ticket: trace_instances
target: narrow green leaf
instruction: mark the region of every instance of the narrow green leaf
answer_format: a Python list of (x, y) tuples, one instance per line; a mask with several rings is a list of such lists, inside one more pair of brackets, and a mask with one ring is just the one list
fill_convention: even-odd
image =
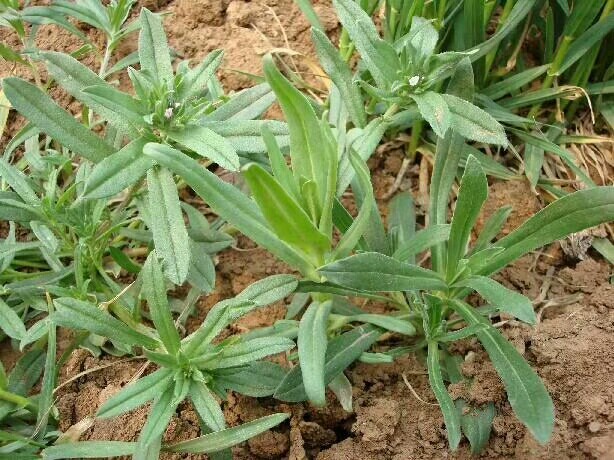
[[(475, 333), (489, 355), (495, 368), (503, 381), (508, 395), (508, 399), (517, 417), (522, 421), (537, 440), (543, 444), (547, 443), (552, 433), (554, 425), (554, 406), (546, 388), (539, 377), (511, 344), (494, 327), (488, 327)], [(455, 301), (451, 305), (470, 325), (474, 324), (485, 323), (485, 321), (473, 308), (462, 302)]]
[(79, 459), (86, 458), (99, 458), (102, 451), (106, 457), (115, 457), (135, 454), (138, 444), (133, 442), (109, 441), (81, 441), (83, 442), (60, 444), (49, 447), (43, 450), (42, 455), (42, 459), (47, 460)]
[(0, 176), (19, 196), (23, 201), (31, 206), (40, 206), (40, 201), (33, 189), (27, 176), (14, 166), (8, 163), (4, 158), (0, 158)]
[(488, 183), (485, 175), (479, 163), (474, 157), (470, 156), (468, 160), (461, 182), (458, 198), (452, 220), (448, 244), (447, 265), (447, 278), (450, 282), (456, 274), (459, 262), (465, 254), (471, 236), (471, 232), (483, 205), (487, 198), (488, 192)]
[(337, 259), (345, 257), (350, 254), (364, 235), (368, 232), (369, 228), (373, 228), (373, 223), (371, 216), (377, 211), (373, 193), (373, 189), (370, 178), (369, 170), (365, 162), (355, 153), (351, 151), (350, 156), (351, 163), (356, 173), (356, 178), (360, 183), (360, 187), (366, 194), (361, 205), (357, 216), (338, 242), (333, 252), (333, 259)]
[(30, 224), (32, 230), (39, 241), (53, 254), (58, 248), (60, 244), (57, 238), (53, 232), (50, 228), (39, 221), (31, 221)]
[(203, 247), (203, 243), (193, 243), (192, 247), (190, 263), (187, 279), (190, 283), (192, 285), (200, 289), (203, 294), (207, 294), (213, 291), (215, 287), (216, 276), (214, 263), (210, 255), (206, 253)]
[(470, 102), (450, 94), (443, 94), (442, 96), (449, 107), (450, 115), (450, 127), (457, 132), (466, 138), (474, 141), (506, 146), (509, 144), (503, 127), (490, 115)]
[(504, 206), (495, 211), (486, 222), (473, 247), (471, 253), (476, 253), (486, 248), (491, 242), (501, 231), (513, 209), (512, 206)]
[(244, 395), (254, 397), (260, 397), (271, 396), (285, 376), (287, 371), (279, 365), (268, 361), (255, 361), (240, 370), (228, 370), (224, 373), (216, 372), (215, 382), (224, 388), (232, 390)]
[(450, 448), (453, 452), (457, 449), (461, 439), (461, 431), (460, 418), (456, 409), (453, 401), (448, 392), (443, 380), (439, 358), (439, 346), (437, 342), (429, 340), (428, 347), (427, 365), (430, 385), (436, 397), (443, 415), (446, 427), (448, 440)]
[(86, 181), (84, 198), (89, 199), (97, 199), (110, 197), (120, 193), (130, 186), (138, 182), (154, 164), (153, 160), (143, 154), (143, 149), (147, 141), (145, 138), (138, 138), (128, 144), (120, 150), (104, 159), (94, 166)]
[[(324, 383), (328, 384), (351, 364), (360, 357), (362, 353), (368, 349), (377, 339), (381, 334), (381, 330), (370, 325), (355, 328), (331, 340), (328, 344), (326, 352), (325, 375)], [(307, 397), (303, 383), (302, 370), (300, 366), (295, 366), (286, 375), (279, 385), (275, 392), (274, 397), (280, 400), (290, 402), (297, 402), (304, 401)]]
[(518, 293), (506, 288), (497, 282), (487, 277), (479, 276), (471, 276), (454, 284), (463, 287), (467, 287), (475, 290), (499, 311), (511, 314), (522, 321), (531, 324), (535, 324), (537, 320), (533, 307), (529, 299)]
[(367, 119), (363, 99), (359, 87), (353, 81), (351, 70), (348, 65), (342, 58), (338, 51), (330, 41), (323, 31), (313, 28), (312, 31), (312, 38), (320, 61), (325, 71), (329, 76), (339, 91), (343, 102), (354, 125), (361, 128), (367, 125)]
[(366, 291), (379, 292), (409, 291), (418, 289), (435, 290), (445, 290), (448, 286), (435, 272), (416, 266), (408, 264), (378, 253), (361, 253), (329, 264), (319, 269), (319, 273), (329, 281), (339, 285)]
[(439, 243), (447, 241), (449, 239), (451, 226), (447, 224), (436, 224), (428, 227), (415, 233), (415, 235), (411, 239), (407, 239), (404, 244), (400, 245), (395, 252), (392, 257), (397, 260), (403, 262), (407, 262), (409, 258), (422, 252)]
[(0, 298), (0, 328), (5, 334), (14, 339), (19, 340), (26, 334), (26, 329), (24, 324), (20, 317)]
[(433, 91), (429, 91), (419, 94), (412, 94), (411, 98), (415, 101), (422, 116), (429, 124), (437, 136), (443, 138), (452, 121), (452, 114), (443, 96)]
[(328, 385), (331, 390), (335, 395), (343, 408), (347, 412), (352, 412), (352, 384), (348, 379), (343, 372), (342, 372), (329, 383)]
[(59, 325), (79, 330), (86, 330), (104, 337), (110, 338), (129, 345), (138, 345), (154, 349), (160, 344), (157, 341), (134, 330), (129, 327), (109, 314), (100, 310), (96, 305), (75, 299), (69, 298), (59, 298), (54, 300), (56, 311), (51, 317), (52, 321)]
[(235, 427), (212, 433), (190, 440), (174, 444), (163, 448), (163, 450), (171, 452), (192, 453), (201, 453), (208, 454), (221, 451), (251, 438), (281, 423), (289, 417), (287, 414), (281, 413), (263, 417), (247, 423)]
[(333, 4), (341, 22), (347, 31), (360, 54), (362, 59), (379, 87), (386, 90), (396, 79), (400, 64), (394, 48), (388, 43), (381, 39), (372, 20), (357, 2), (350, 0), (334, 0)]
[[(145, 113), (141, 106), (140, 102), (126, 93), (120, 91), (108, 85), (103, 86), (91, 86), (83, 88), (81, 91), (86, 94), (89, 100), (93, 100), (99, 105), (104, 107), (111, 113), (115, 120), (119, 119), (125, 124), (129, 124), (130, 132), (134, 133), (138, 132), (138, 129), (147, 126), (144, 117)], [(118, 127), (122, 129), (123, 125)]]
[(167, 369), (161, 369), (126, 386), (121, 391), (105, 401), (99, 409), (96, 415), (100, 418), (112, 418), (127, 412), (140, 406), (154, 399), (172, 384), (173, 370)]
[(350, 317), (352, 321), (357, 321), (372, 324), (387, 330), (390, 331), (409, 336), (415, 335), (416, 331), (415, 327), (408, 321), (390, 316), (377, 314), (358, 314)]
[(231, 171), (237, 171), (240, 165), (238, 154), (228, 140), (208, 128), (200, 126), (190, 126), (178, 131), (171, 131), (167, 133), (169, 137), (184, 146), (192, 150), (201, 156), (210, 159), (224, 168)]
[(172, 174), (167, 168), (153, 168), (148, 171), (147, 177), (149, 194), (148, 195), (151, 229), (156, 250), (164, 262), (165, 275), (174, 283), (180, 285), (186, 280), (190, 264), (190, 243), (182, 213), (177, 190)]
[[(295, 347), (295, 343), (291, 340), (283, 337), (265, 337), (245, 341), (241, 343), (226, 346), (212, 364), (213, 368), (217, 369), (241, 366), (265, 357), (285, 352)], [(198, 363), (197, 359), (194, 363)]]
[(497, 241), (496, 245), (505, 250), (496, 256), (480, 270), (480, 275), (488, 275), (501, 269), (511, 262), (531, 251), (576, 232), (604, 223), (614, 221), (614, 187), (598, 187), (575, 192), (560, 198), (544, 208), (507, 236)]
[(215, 74), (223, 59), (224, 55), (224, 50), (212, 50), (199, 65), (189, 71), (185, 76), (185, 80), (179, 94), (179, 99), (186, 100), (198, 95), (201, 92), (207, 88), (207, 84)]
[(270, 87), (267, 83), (263, 83), (238, 92), (235, 94), (226, 102), (206, 117), (207, 121), (231, 121), (253, 120), (259, 118), (270, 106), (275, 101), (275, 96)]
[(298, 283), (295, 277), (291, 275), (285, 275), (273, 275), (251, 284), (235, 297), (237, 299), (244, 299), (254, 303), (259, 306), (266, 306), (282, 300), (296, 290)]
[(76, 121), (73, 117), (62, 109), (47, 95), (41, 90), (32, 84), (17, 78), (5, 78), (2, 83), (6, 95), (17, 110), (42, 131), (60, 142), (66, 147), (87, 159), (97, 163), (114, 152), (113, 148), (84, 126)]
[(271, 167), (272, 173), (276, 180), (288, 194), (296, 200), (300, 200), (301, 196), (297, 184), (294, 179), (292, 172), (288, 167), (286, 160), (271, 130), (266, 125), (262, 127), (261, 134), (266, 146)]
[(249, 198), (231, 185), (226, 183), (193, 160), (175, 149), (159, 144), (150, 143), (145, 146), (144, 152), (159, 163), (171, 169), (183, 178), (199, 196), (203, 198), (218, 215), (233, 225), (240, 231), (290, 265), (302, 271), (308, 272), (310, 267), (301, 254), (283, 242), (271, 232), (261, 213)]
[(481, 94), (493, 100), (497, 100), (507, 95), (515, 92), (545, 74), (551, 64), (543, 64), (545, 65), (530, 68), (526, 70), (513, 75), (487, 87), (487, 88), (481, 90)]
[(315, 265), (330, 246), (330, 242), (327, 236), (320, 232), (300, 206), (288, 194), (274, 178), (258, 165), (252, 164), (244, 171), (244, 176), (256, 201), (265, 217), (280, 239), (310, 255)]
[(157, 395), (152, 406), (146, 422), (140, 433), (139, 442), (140, 446), (148, 446), (160, 436), (164, 434), (165, 430), (177, 408), (177, 402), (173, 401), (175, 386), (169, 385), (161, 394)]
[[(59, 52), (50, 51), (40, 52), (40, 56), (45, 64), (51, 76), (71, 95), (91, 109), (113, 125), (119, 129), (128, 130), (127, 119), (119, 116), (117, 111), (111, 110), (104, 104), (100, 104), (96, 98), (90, 97), (88, 93), (83, 91), (87, 87), (112, 87), (108, 84), (94, 72), (74, 58), (67, 54)], [(132, 129), (128, 133), (134, 136), (138, 133)]]
[(141, 69), (147, 72), (159, 82), (165, 82), (170, 83), (173, 77), (173, 73), (168, 43), (165, 35), (160, 16), (153, 13), (146, 8), (142, 8), (140, 15), (140, 20), (141, 30), (140, 30), (138, 47)]
[(218, 402), (203, 382), (192, 381), (189, 394), (191, 400), (199, 416), (208, 427), (213, 431), (220, 431), (226, 428), (225, 418)]
[(176, 355), (180, 347), (180, 338), (176, 328), (172, 317), (169, 303), (167, 298), (165, 282), (161, 267), (158, 261), (156, 251), (151, 251), (142, 269), (143, 288), (143, 293), (147, 301), (151, 318), (160, 337), (162, 342), (169, 354)]
[(333, 304), (330, 300), (323, 303), (313, 302), (304, 313), (299, 325), (297, 346), (305, 390), (310, 402), (317, 406), (324, 406), (326, 402), (326, 394), (325, 368), (327, 344), (328, 340), (327, 335), (328, 317)]
[(296, 89), (278, 70), (271, 57), (267, 56), (264, 61), (264, 73), (267, 81), (275, 93), (288, 123), (290, 134), (290, 153), (292, 161), (292, 167), (297, 183), (301, 183), (301, 179), (306, 180), (311, 180), (315, 183), (320, 205), (324, 202), (326, 192), (328, 159), (323, 148), (323, 140), (320, 135), (320, 125), (313, 108), (305, 96)]

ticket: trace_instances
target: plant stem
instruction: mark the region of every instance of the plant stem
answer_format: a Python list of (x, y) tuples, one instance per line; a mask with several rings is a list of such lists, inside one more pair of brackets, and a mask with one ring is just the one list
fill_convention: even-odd
[[(546, 89), (551, 87), (567, 54), (570, 46), (574, 39), (574, 37), (568, 36), (564, 36), (560, 44), (557, 49), (553, 62), (552, 62), (542, 85), (541, 89)], [(541, 107), (541, 104), (535, 104), (530, 111), (527, 118), (535, 118)]]

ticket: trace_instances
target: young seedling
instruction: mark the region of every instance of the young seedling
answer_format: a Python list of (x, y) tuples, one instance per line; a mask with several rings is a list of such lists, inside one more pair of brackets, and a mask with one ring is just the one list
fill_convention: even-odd
[[(140, 434), (138, 451), (145, 450), (154, 445), (160, 446), (160, 440), (178, 405), (185, 399), (190, 399), (206, 430), (216, 432), (226, 429), (224, 417), (216, 397), (224, 398), (229, 389), (248, 395), (261, 397), (272, 394), (285, 372), (278, 364), (257, 361), (268, 356), (288, 351), (296, 345), (291, 339), (280, 337), (267, 337), (245, 340), (236, 335), (219, 342), (213, 341), (228, 325), (249, 312), (280, 300), (294, 291), (297, 283), (294, 277), (287, 275), (272, 276), (251, 285), (234, 298), (219, 302), (209, 312), (205, 320), (197, 330), (182, 340), (174, 323), (166, 294), (165, 282), (157, 255), (154, 250), (149, 256), (142, 270), (142, 296), (146, 299), (154, 330), (141, 325), (133, 328), (106, 312), (89, 303), (71, 298), (59, 298), (54, 301), (57, 310), (51, 317), (52, 323), (75, 329), (84, 329), (119, 343), (142, 348), (144, 355), (160, 369), (129, 385), (104, 403), (96, 415), (101, 418), (115, 417), (153, 400), (150, 415)], [(266, 419), (252, 427), (252, 436), (271, 427)], [(199, 443), (192, 441), (171, 448), (177, 451)], [(275, 419), (278, 423), (285, 419), (284, 415)], [(237, 438), (232, 444), (244, 440)]]
[(184, 223), (176, 186), (171, 173), (164, 168), (156, 167), (151, 159), (143, 154), (143, 146), (149, 142), (158, 142), (178, 148), (187, 155), (207, 158), (230, 170), (237, 170), (240, 164), (239, 155), (254, 156), (264, 152), (265, 146), (259, 138), (260, 129), (266, 124), (284, 144), (287, 127), (281, 122), (257, 120), (275, 99), (267, 85), (259, 85), (228, 99), (223, 96), (215, 74), (222, 58), (222, 51), (214, 51), (198, 66), (190, 68), (187, 62), (180, 63), (174, 73), (171, 63), (171, 56), (159, 16), (143, 9), (140, 20), (141, 28), (138, 51), (140, 70), (128, 69), (136, 97), (121, 92), (70, 56), (55, 52), (42, 52), (37, 55), (46, 65), (51, 75), (72, 95), (101, 117), (95, 124), (106, 122), (107, 133), (103, 140), (60, 108), (41, 90), (21, 79), (7, 78), (3, 80), (3, 89), (11, 104), (35, 126), (58, 142), (95, 164), (86, 181), (84, 190), (77, 201), (105, 198), (118, 194), (130, 187), (136, 192), (147, 175), (149, 223), (157, 250), (164, 261), (165, 276), (176, 284), (181, 284), (187, 279), (190, 268), (191, 243)]
[[(468, 250), (472, 230), (488, 192), (486, 177), (477, 159), (469, 157), (461, 183), (453, 217), (449, 225), (446, 221), (448, 199), (459, 164), (459, 147), (463, 141), (458, 134), (451, 132), (438, 141), (436, 161), (431, 180), (429, 218), (429, 226), (414, 235), (413, 222), (402, 224), (396, 210), (390, 237), (396, 246), (392, 256), (374, 252), (360, 253), (322, 267), (318, 272), (329, 282), (371, 295), (380, 292), (392, 292), (398, 298), (405, 298), (411, 313), (408, 317), (422, 336), (409, 350), (426, 348), (429, 380), (443, 412), (451, 448), (455, 449), (460, 442), (462, 428), (469, 438), (470, 427), (463, 420), (460, 404), (455, 404), (448, 393), (443, 378), (441, 356), (447, 357), (446, 344), (475, 335), (488, 353), (507, 390), (510, 403), (516, 414), (540, 443), (546, 443), (551, 435), (554, 422), (553, 404), (541, 380), (517, 351), (490, 322), (490, 315), (504, 312), (530, 324), (536, 321), (530, 300), (519, 294), (509, 290), (489, 277), (523, 255), (575, 232), (614, 220), (614, 187), (598, 187), (569, 194), (549, 205), (507, 236), (492, 243), (503, 224), (508, 210), (495, 214), (472, 249)], [(471, 66), (458, 68), (450, 84), (451, 89), (460, 93), (458, 82), (472, 81)], [(474, 290), (489, 303), (490, 309), (477, 309), (466, 303), (465, 298)], [(428, 269), (415, 265), (414, 255), (430, 248), (432, 268)], [(451, 364), (448, 375), (451, 380), (455, 368)], [(392, 350), (390, 354), (395, 355), (404, 350)], [(456, 329), (462, 321), (465, 328)]]

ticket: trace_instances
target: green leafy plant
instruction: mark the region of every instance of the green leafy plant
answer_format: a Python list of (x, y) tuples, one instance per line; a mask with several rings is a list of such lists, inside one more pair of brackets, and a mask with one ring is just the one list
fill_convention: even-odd
[[(455, 450), (461, 439), (462, 413), (449, 396), (443, 378), (441, 354), (445, 356), (448, 343), (475, 335), (485, 348), (505, 385), (510, 403), (516, 414), (538, 441), (545, 443), (550, 437), (554, 422), (553, 404), (542, 382), (522, 357), (488, 321), (489, 316), (504, 312), (530, 324), (535, 323), (535, 315), (530, 301), (518, 293), (510, 291), (489, 277), (528, 252), (579, 231), (614, 219), (614, 188), (599, 187), (570, 194), (552, 203), (506, 237), (492, 242), (504, 223), (507, 210), (494, 215), (474, 247), (468, 250), (472, 230), (488, 192), (488, 183), (479, 162), (469, 156), (461, 182), (454, 213), (450, 225), (446, 221), (448, 200), (459, 163), (459, 144), (463, 141), (458, 134), (451, 132), (438, 141), (436, 160), (431, 181), (429, 225), (414, 236), (414, 223), (410, 221), (390, 228), (390, 236), (395, 245), (393, 256), (375, 252), (360, 253), (322, 267), (319, 272), (329, 282), (365, 293), (392, 292), (395, 298), (404, 298), (410, 310), (409, 318), (421, 337), (410, 350), (426, 347), (429, 380), (443, 412), (451, 448)], [(471, 81), (471, 67), (461, 67), (451, 81), (449, 90), (458, 91), (457, 83)], [(466, 303), (465, 298), (473, 290), (488, 302), (489, 308), (477, 309)], [(430, 248), (432, 270), (416, 266), (413, 256)], [(403, 222), (399, 215), (393, 222)], [(408, 198), (398, 198), (408, 204)], [(394, 208), (399, 213), (400, 203)]]
[[(147, 450), (153, 443), (160, 448), (160, 440), (177, 407), (184, 399), (189, 398), (207, 431), (217, 432), (226, 429), (224, 417), (215, 396), (224, 397), (228, 389), (252, 396), (266, 396), (273, 393), (284, 372), (280, 366), (270, 362), (257, 361), (262, 358), (287, 351), (294, 347), (294, 341), (281, 337), (266, 337), (244, 340), (239, 336), (230, 337), (217, 343), (213, 341), (230, 323), (251, 311), (282, 299), (295, 290), (297, 284), (294, 277), (286, 275), (272, 276), (251, 285), (236, 297), (216, 304), (209, 312), (205, 320), (196, 331), (182, 340), (174, 323), (166, 294), (165, 281), (156, 251), (150, 253), (141, 273), (142, 281), (142, 297), (146, 299), (154, 329), (146, 328), (142, 325), (132, 327), (92, 304), (72, 298), (59, 298), (54, 301), (56, 309), (50, 320), (55, 324), (75, 329), (84, 329), (115, 342), (142, 347), (145, 356), (160, 369), (130, 384), (108, 400), (100, 408), (96, 417), (105, 418), (120, 415), (153, 400), (150, 415), (140, 435), (138, 450)], [(207, 442), (192, 441), (168, 447), (170, 451), (186, 452), (198, 445), (207, 446)], [(252, 436), (271, 427), (271, 417), (251, 426)], [(278, 424), (287, 417), (274, 417)], [(243, 440), (236, 437), (234, 444)]]
[[(33, 125), (82, 157), (96, 163), (88, 177), (78, 201), (107, 198), (131, 187), (132, 193), (137, 192), (146, 176), (149, 193), (148, 222), (156, 247), (164, 261), (165, 275), (179, 285), (187, 279), (190, 268), (191, 243), (184, 223), (176, 186), (170, 171), (154, 167), (153, 161), (142, 153), (145, 143), (156, 141), (172, 145), (191, 155), (203, 156), (231, 170), (239, 168), (239, 152), (245, 155), (257, 155), (264, 151), (264, 144), (259, 139), (259, 130), (266, 124), (283, 142), (286, 131), (284, 123), (256, 120), (274, 100), (267, 85), (257, 86), (229, 99), (224, 98), (214, 74), (221, 61), (221, 51), (212, 52), (198, 67), (190, 68), (185, 61), (173, 73), (170, 54), (160, 18), (144, 8), (140, 21), (141, 28), (138, 53), (141, 70), (128, 70), (137, 97), (119, 91), (70, 56), (55, 52), (42, 52), (37, 55), (47, 66), (50, 74), (71, 94), (100, 116), (107, 125), (107, 136), (103, 140), (62, 110), (39, 89), (21, 79), (7, 78), (3, 80), (4, 92), (13, 106), (27, 117)], [(109, 31), (111, 43), (115, 43), (124, 33)], [(69, 8), (62, 2), (61, 10)]]

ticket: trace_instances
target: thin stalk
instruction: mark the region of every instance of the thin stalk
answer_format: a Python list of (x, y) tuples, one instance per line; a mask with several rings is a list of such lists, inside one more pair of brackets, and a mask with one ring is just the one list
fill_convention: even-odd
[[(564, 36), (558, 47), (545, 79), (544, 80), (541, 89), (546, 89), (551, 87), (558, 72), (566, 56), (570, 46), (574, 39), (574, 37), (568, 36)], [(535, 104), (530, 111), (527, 117), (530, 118), (535, 118), (541, 107), (541, 104)]]
[(414, 159), (418, 148), (420, 144), (420, 141), (424, 126), (424, 121), (421, 119), (414, 121), (412, 125), (411, 137), (409, 145), (407, 151), (407, 155), (410, 159)]
[[(505, 4), (498, 22), (496, 30), (497, 32), (505, 24), (509, 17), (510, 12), (516, 3), (516, 0), (508, 0)], [(498, 45), (489, 53), (488, 53), (485, 59), (485, 67), (484, 80), (486, 77), (489, 73), (496, 58), (498, 51), (499, 45)]]
[(34, 409), (38, 408), (34, 403), (27, 398), (7, 391), (0, 388), (0, 400), (8, 402), (16, 405), (22, 407), (28, 407)]

